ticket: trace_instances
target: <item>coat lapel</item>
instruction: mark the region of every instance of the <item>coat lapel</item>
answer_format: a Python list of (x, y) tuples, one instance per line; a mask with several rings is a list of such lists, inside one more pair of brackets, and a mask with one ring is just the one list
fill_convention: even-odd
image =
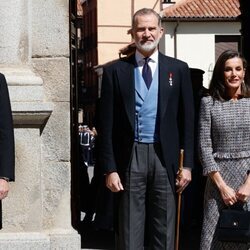
[[(135, 57), (131, 56), (127, 61), (123, 63), (121, 67), (117, 70), (117, 74), (119, 82), (121, 93), (125, 107), (126, 112), (132, 128), (134, 129), (135, 113), (135, 84), (134, 75)], [(160, 117), (164, 117), (166, 110), (169, 97), (170, 89), (171, 87), (169, 83), (169, 77), (171, 70), (171, 66), (169, 62), (165, 59), (163, 54), (159, 53), (159, 105)]]
[(168, 61), (164, 57), (160, 52), (159, 55), (159, 96), (159, 100), (160, 116), (161, 118), (164, 117), (164, 113), (165, 114), (168, 101), (169, 97), (170, 89), (169, 79), (170, 69), (171, 66)]
[(134, 70), (135, 60), (133, 55), (129, 60), (123, 63), (121, 67), (117, 70), (117, 74), (121, 93), (126, 112), (132, 128), (134, 129), (135, 113), (135, 97)]

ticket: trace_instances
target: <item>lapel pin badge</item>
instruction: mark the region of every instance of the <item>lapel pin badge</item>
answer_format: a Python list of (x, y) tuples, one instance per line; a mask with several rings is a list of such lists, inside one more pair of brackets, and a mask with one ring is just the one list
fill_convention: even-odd
[(172, 86), (173, 84), (173, 73), (171, 71), (169, 74), (169, 85)]

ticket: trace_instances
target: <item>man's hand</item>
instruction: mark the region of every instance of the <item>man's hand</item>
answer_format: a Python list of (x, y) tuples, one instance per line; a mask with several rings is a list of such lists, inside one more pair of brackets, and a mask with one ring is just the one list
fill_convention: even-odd
[(192, 178), (191, 175), (191, 170), (183, 168), (181, 173), (177, 173), (176, 185), (178, 189), (177, 190), (178, 193), (184, 192), (183, 191), (187, 186), (190, 182)]
[(113, 172), (106, 175), (106, 184), (107, 188), (108, 188), (113, 192), (118, 192), (124, 190), (124, 189), (119, 176), (117, 172)]
[(0, 179), (0, 200), (1, 200), (7, 197), (9, 189), (9, 184), (6, 180), (2, 179)]

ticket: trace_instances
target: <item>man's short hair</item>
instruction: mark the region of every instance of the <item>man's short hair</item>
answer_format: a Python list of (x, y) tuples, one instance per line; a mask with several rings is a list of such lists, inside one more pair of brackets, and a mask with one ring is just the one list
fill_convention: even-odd
[(134, 13), (132, 20), (132, 29), (133, 29), (135, 25), (136, 19), (139, 16), (149, 15), (151, 14), (155, 15), (155, 16), (158, 20), (158, 26), (161, 27), (161, 18), (159, 14), (155, 11), (153, 9), (147, 8), (143, 8), (139, 10)]

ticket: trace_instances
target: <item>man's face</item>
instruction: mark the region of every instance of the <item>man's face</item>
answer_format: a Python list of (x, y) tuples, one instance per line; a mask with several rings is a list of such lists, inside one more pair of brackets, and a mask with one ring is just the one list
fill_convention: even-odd
[(140, 15), (136, 17), (135, 24), (132, 30), (132, 36), (135, 42), (137, 49), (145, 56), (149, 56), (156, 50), (163, 33), (163, 28), (158, 26), (158, 21), (157, 17), (153, 14), (148, 14), (150, 15)]

